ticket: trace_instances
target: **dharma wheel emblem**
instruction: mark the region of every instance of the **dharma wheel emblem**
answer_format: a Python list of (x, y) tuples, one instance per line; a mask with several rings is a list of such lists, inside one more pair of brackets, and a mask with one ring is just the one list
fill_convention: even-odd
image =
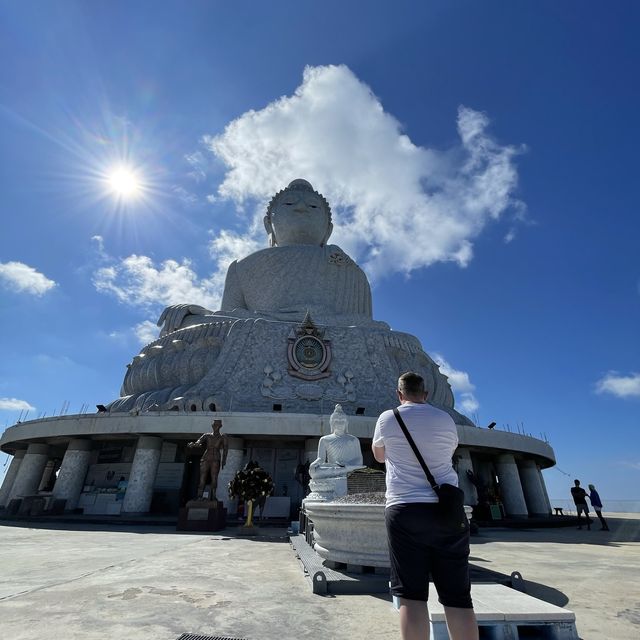
[(308, 311), (303, 322), (288, 338), (288, 351), (289, 375), (306, 380), (316, 380), (330, 376), (329, 367), (331, 356), (330, 342), (323, 339), (325, 330), (319, 330), (314, 324)]

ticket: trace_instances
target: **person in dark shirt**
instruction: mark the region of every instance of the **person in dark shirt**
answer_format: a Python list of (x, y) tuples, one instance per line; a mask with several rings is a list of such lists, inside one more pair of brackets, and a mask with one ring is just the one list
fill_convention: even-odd
[(578, 529), (582, 529), (581, 515), (584, 511), (588, 530), (591, 530), (591, 520), (589, 517), (589, 509), (586, 501), (587, 495), (586, 491), (580, 486), (580, 481), (577, 479), (573, 481), (575, 486), (571, 488), (571, 493), (576, 507), (578, 522)]
[(608, 531), (610, 530), (606, 521), (602, 515), (602, 502), (596, 489), (593, 484), (588, 484), (590, 490), (589, 497), (592, 506), (601, 523), (602, 527), (601, 530)]

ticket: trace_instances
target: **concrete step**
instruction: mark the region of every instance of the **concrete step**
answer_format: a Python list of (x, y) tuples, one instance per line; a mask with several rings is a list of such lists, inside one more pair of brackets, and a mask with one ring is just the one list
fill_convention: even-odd
[[(526, 639), (555, 640), (579, 640), (575, 624), (575, 615), (572, 611), (553, 605), (500, 584), (472, 584), (472, 597), (480, 631), (481, 640), (522, 640)], [(448, 640), (444, 609), (437, 599), (435, 587), (430, 583), (429, 615), (433, 640)], [(398, 601), (394, 597), (394, 606), (398, 608)]]

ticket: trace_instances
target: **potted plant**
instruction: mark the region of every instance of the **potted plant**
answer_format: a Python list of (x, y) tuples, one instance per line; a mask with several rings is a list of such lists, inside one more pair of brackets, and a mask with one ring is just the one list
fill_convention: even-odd
[(242, 529), (247, 530), (254, 529), (253, 520), (253, 514), (254, 502), (263, 505), (267, 497), (272, 494), (274, 487), (273, 481), (270, 475), (255, 462), (250, 461), (245, 467), (237, 472), (229, 484), (229, 493), (230, 497), (243, 500), (247, 505), (247, 518)]

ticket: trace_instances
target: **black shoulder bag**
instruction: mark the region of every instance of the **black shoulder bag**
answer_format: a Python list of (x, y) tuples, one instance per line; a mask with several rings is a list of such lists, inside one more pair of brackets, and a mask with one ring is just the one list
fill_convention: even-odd
[(419, 462), (423, 469), (429, 483), (438, 497), (439, 511), (441, 520), (445, 527), (453, 533), (458, 532), (462, 532), (468, 528), (468, 522), (464, 508), (464, 493), (459, 487), (446, 483), (438, 484), (430, 471), (423, 458), (399, 413), (398, 409), (394, 407), (393, 412), (404, 434)]

